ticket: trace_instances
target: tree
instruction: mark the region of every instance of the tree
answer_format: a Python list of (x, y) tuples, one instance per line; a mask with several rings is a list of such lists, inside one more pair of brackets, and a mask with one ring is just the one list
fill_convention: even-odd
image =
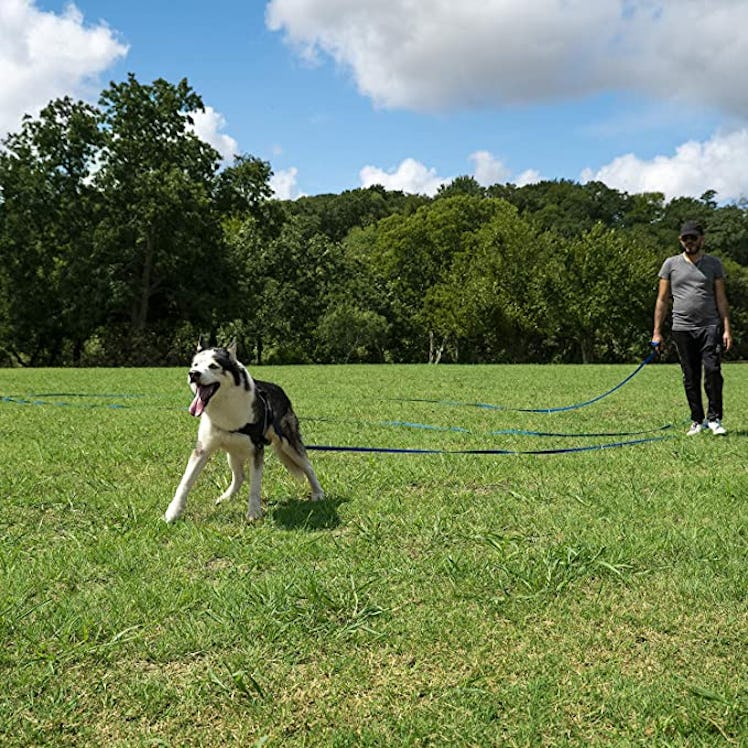
[(106, 141), (101, 169), (96, 176), (96, 185), (106, 197), (106, 216), (95, 235), (99, 265), (106, 274), (111, 294), (108, 306), (111, 320), (132, 330), (136, 343), (149, 325), (172, 326), (179, 320), (190, 319), (197, 325), (212, 325), (232, 296), (230, 265), (220, 228), (219, 217), (212, 197), (220, 155), (192, 132), (190, 112), (203, 108), (202, 101), (185, 79), (175, 85), (161, 79), (142, 86), (131, 73), (125, 83), (113, 84), (101, 94), (102, 120)]
[(431, 201), (423, 196), (407, 195), (400, 191), (387, 191), (380, 184), (366, 188), (344, 191), (340, 195), (326, 194), (302, 198), (286, 203), (289, 213), (305, 217), (316, 222), (317, 230), (334, 241), (342, 241), (354, 229), (369, 226), (384, 218), (397, 213), (408, 214)]
[(315, 335), (319, 319), (325, 311), (331, 288), (335, 288), (341, 272), (342, 252), (340, 246), (314, 230), (315, 224), (297, 216), (285, 221), (277, 238), (266, 241), (261, 229), (251, 217), (233, 227), (229, 239), (232, 251), (241, 265), (243, 308), (237, 308), (237, 324), (246, 330), (245, 349), (253, 350), (256, 363), (299, 363), (312, 361), (316, 344)]
[(17, 361), (31, 365), (53, 365), (78, 360), (84, 341), (101, 320), (102, 289), (96, 284), (96, 268), (92, 248), (94, 230), (100, 211), (100, 197), (90, 183), (101, 143), (98, 114), (91, 106), (65, 98), (53, 101), (43, 109), (37, 119), (26, 117), (19, 132), (6, 137), (0, 159), (0, 248), (3, 258), (4, 286), (9, 291), (2, 310), (8, 350)]
[(422, 360), (428, 355), (430, 336), (430, 319), (424, 304), (429, 289), (446, 278), (456, 254), (462, 249), (468, 235), (490, 219), (496, 207), (494, 202), (480, 197), (458, 196), (439, 199), (423, 206), (411, 215), (394, 215), (380, 221), (366, 236), (366, 240), (358, 239), (359, 257), (370, 268), (371, 276), (384, 278), (383, 292), (389, 306), (387, 317), (391, 324), (394, 360)]
[(334, 363), (343, 363), (382, 362), (388, 334), (387, 319), (373, 311), (361, 308), (354, 302), (349, 300), (336, 305), (331, 305), (319, 321), (318, 332), (320, 351), (325, 360)]
[(649, 248), (627, 239), (623, 233), (609, 230), (600, 223), (589, 231), (559, 246), (559, 271), (550, 282), (548, 293), (556, 306), (549, 316), (553, 323), (548, 331), (554, 333), (564, 358), (583, 362), (628, 360), (639, 349), (651, 330), (651, 318), (659, 259)]
[(742, 266), (727, 258), (724, 263), (726, 278), (726, 289), (730, 306), (731, 325), (733, 332), (733, 347), (728, 354), (729, 358), (745, 360), (748, 356), (748, 312), (748, 267)]
[(485, 197), (486, 193), (485, 188), (481, 186), (473, 176), (464, 175), (457, 177), (447, 184), (442, 185), (438, 188), (436, 198), (442, 198), (460, 196)]
[(285, 210), (280, 202), (272, 199), (273, 193), (270, 181), (273, 174), (270, 164), (248, 154), (234, 156), (234, 164), (217, 173), (215, 189), (216, 207), (225, 220), (239, 219), (241, 221), (251, 217), (267, 239), (276, 238), (285, 219)]
[(728, 205), (715, 210), (708, 223), (707, 240), (707, 251), (718, 255), (724, 258), (730, 258), (744, 266), (748, 266), (748, 213), (745, 206), (733, 205)]
[(684, 221), (689, 220), (696, 220), (708, 226), (708, 219), (711, 214), (713, 209), (710, 205), (694, 198), (688, 197), (677, 197), (668, 202), (665, 206), (661, 222), (664, 228), (668, 229), (672, 237), (674, 232), (677, 232)]
[(564, 237), (571, 237), (592, 228), (598, 221), (611, 228), (623, 225), (629, 210), (630, 199), (628, 195), (608, 187), (601, 182), (592, 181), (583, 185), (567, 180), (545, 180), (515, 189), (506, 194), (500, 194), (495, 190), (491, 190), (492, 194), (504, 197), (518, 207), (521, 216), (534, 222), (540, 229), (552, 232)]
[(516, 208), (502, 199), (489, 200), (492, 211), (489, 220), (465, 237), (444, 279), (431, 287), (426, 294), (424, 304), (429, 324), (455, 361), (460, 357), (470, 361), (527, 360), (538, 343), (538, 332), (547, 322), (545, 318), (547, 306), (542, 287), (543, 271), (550, 257), (548, 243), (529, 223), (519, 216)]

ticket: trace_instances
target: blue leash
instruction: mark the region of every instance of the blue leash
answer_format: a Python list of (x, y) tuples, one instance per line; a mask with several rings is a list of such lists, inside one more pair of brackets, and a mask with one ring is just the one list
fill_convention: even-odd
[[(615, 432), (556, 432), (519, 429), (514, 428), (493, 430), (479, 433), (489, 436), (518, 435), (523, 436), (552, 437), (600, 437), (637, 436), (654, 432), (667, 430), (673, 427), (673, 424), (666, 424), (662, 426), (637, 431)], [(381, 421), (355, 420), (319, 417), (303, 417), (301, 421), (308, 422), (353, 423), (358, 425), (388, 428), (392, 427), (456, 433), (473, 434), (478, 433), (468, 428), (456, 426), (442, 426), (415, 422), (401, 421)]]
[[(532, 455), (574, 453), (607, 449), (659, 441), (670, 438), (672, 434), (603, 444), (577, 447), (536, 450), (474, 449), (457, 450), (320, 445), (306, 445), (306, 450), (392, 454), (417, 454)], [(622, 387), (657, 355), (657, 346), (652, 342), (653, 350), (639, 365), (636, 370), (610, 390), (588, 401), (563, 407), (534, 409), (526, 408), (512, 408), (484, 403), (470, 403), (414, 398), (399, 400), (413, 402), (426, 402), (515, 412), (548, 413), (572, 410), (587, 406), (604, 398)], [(531, 431), (516, 429), (497, 430), (489, 433), (493, 435), (511, 434), (539, 436), (578, 437), (621, 436), (635, 435), (672, 428), (670, 423), (659, 428), (636, 432), (575, 434)], [(473, 433), (468, 429), (457, 427), (443, 427), (414, 423), (393, 421), (375, 425), (395, 426), (467, 433)], [(46, 401), (39, 399), (32, 400), (20, 397), (0, 396), (0, 402), (28, 405), (50, 405), (74, 407), (71, 403)], [(140, 397), (139, 395), (111, 394), (92, 395), (84, 393), (43, 393), (47, 397), (95, 397), (104, 399), (117, 398)], [(113, 403), (101, 405), (95, 404), (80, 406), (88, 408), (103, 407), (118, 409), (130, 407), (122, 404)]]
[[(486, 434), (490, 436), (513, 435), (547, 437), (603, 437), (626, 436), (636, 436), (672, 428), (672, 424), (666, 424), (662, 426), (644, 430), (623, 432), (583, 432), (579, 433), (565, 432), (555, 432), (537, 431), (513, 428), (487, 431)], [(458, 427), (443, 427), (425, 424), (392, 421), (383, 423), (382, 425), (395, 426), (442, 431), (454, 431), (464, 433), (475, 433), (469, 429)]]
[[(392, 454), (444, 454), (465, 455), (469, 454), (480, 455), (533, 455), (575, 453), (634, 445), (664, 440), (673, 435), (654, 437), (596, 445), (590, 445), (578, 447), (535, 450), (475, 449), (463, 450), (368, 447), (321, 445), (306, 445), (307, 450), (334, 452)], [(69, 403), (30, 399), (10, 396), (0, 396), (0, 402), (25, 405), (48, 405), (91, 408), (102, 407), (121, 409), (131, 407), (118, 404), (75, 406)], [(544, 436), (606, 436), (615, 434), (566, 434), (547, 432), (525, 432), (521, 430), (492, 431), (496, 434), (511, 433)], [(408, 427), (456, 431), (471, 434), (470, 430), (457, 427), (442, 427), (402, 422), (389, 422), (380, 425), (403, 425)], [(648, 433), (644, 431), (618, 434), (615, 435), (633, 435), (637, 433)], [(658, 429), (652, 429), (651, 431), (671, 428), (669, 424)]]
[(591, 445), (579, 447), (532, 450), (475, 449), (457, 450), (431, 449), (342, 446), (324, 445), (305, 445), (307, 450), (334, 452), (374, 453), (395, 454), (431, 454), (454, 455), (534, 455), (574, 453), (615, 448), (665, 440), (672, 437), (664, 436), (647, 438), (596, 445)]
[[(578, 447), (537, 450), (470, 449), (464, 450), (422, 449), (367, 447), (356, 447), (321, 445), (306, 445), (307, 450), (327, 451), (381, 453), (392, 454), (463, 454), (486, 455), (533, 455), (575, 453), (628, 446), (665, 440), (673, 436), (669, 435)], [(549, 413), (573, 410), (592, 404), (620, 389), (656, 357), (658, 350), (657, 343), (651, 342), (652, 351), (642, 361), (635, 370), (614, 387), (600, 395), (587, 401), (572, 405), (553, 408), (511, 408), (483, 403), (470, 403), (434, 400), (422, 398), (400, 399), (409, 402), (425, 402), (461, 406), (477, 407), (485, 409), (532, 413)], [(548, 432), (531, 432), (519, 430), (506, 430), (492, 433), (513, 433), (543, 436), (583, 436), (580, 434), (555, 434)], [(402, 422), (405, 426), (443, 430), (439, 427)], [(443, 427), (447, 430), (470, 432), (466, 429)], [(671, 428), (671, 424), (663, 426), (660, 430)], [(632, 432), (632, 434), (647, 432)]]
[(399, 398), (398, 400), (406, 402), (423, 402), (440, 404), (459, 407), (473, 407), (491, 410), (532, 413), (552, 413), (573, 410), (588, 406), (610, 395), (622, 387), (654, 359), (657, 354), (657, 347), (655, 343), (650, 343), (654, 350), (644, 359), (632, 373), (611, 389), (587, 401), (571, 405), (549, 408), (513, 408), (505, 406), (476, 402), (465, 402), (419, 398)]
[(40, 398), (52, 397), (85, 398), (106, 400), (111, 399), (126, 399), (143, 398), (147, 396), (136, 394), (108, 394), (86, 393), (43, 393), (39, 394), (32, 394), (27, 397), (10, 395), (0, 395), (0, 403), (6, 403), (20, 405), (49, 406), (77, 409), (96, 409), (100, 408), (111, 409), (130, 409), (139, 407), (153, 409), (172, 409), (172, 406), (156, 406), (141, 402), (137, 404), (83, 402), (52, 401)]
[[(30, 399), (22, 397), (8, 396), (0, 396), (0, 402), (24, 405), (31, 405), (44, 406), (51, 405), (59, 407), (78, 408), (83, 408), (88, 409), (105, 407), (103, 408), (120, 409), (131, 407), (131, 406), (116, 403), (98, 404), (94, 403), (90, 404), (74, 404), (62, 401), (55, 402), (39, 399)], [(67, 396), (88, 397), (90, 395), (69, 395)], [(100, 397), (97, 394), (90, 397)], [(106, 398), (109, 396), (102, 396), (101, 397)]]

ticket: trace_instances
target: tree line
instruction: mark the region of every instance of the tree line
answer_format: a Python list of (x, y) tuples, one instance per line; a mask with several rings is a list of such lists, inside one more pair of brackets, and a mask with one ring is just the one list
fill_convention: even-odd
[(748, 357), (748, 204), (719, 205), (715, 192), (667, 201), (661, 193), (625, 194), (599, 182), (545, 181), (522, 187), (504, 183), (482, 188), (471, 176), (460, 176), (431, 198), (374, 187), (284, 201), (272, 197), (270, 164), (245, 153), (224, 167), (217, 151), (194, 135), (190, 113), (204, 106), (187, 81), (143, 84), (131, 75), (101, 92), (97, 106), (66, 98), (56, 99), (1, 142), (0, 155), (0, 366), (173, 365), (185, 362), (199, 337), (219, 343), (235, 337), (247, 363), (442, 362), (620, 362), (640, 359), (650, 336), (658, 270), (665, 257), (678, 251), (677, 229), (685, 218), (702, 220), (708, 231), (708, 251), (724, 260), (736, 342), (732, 357)]

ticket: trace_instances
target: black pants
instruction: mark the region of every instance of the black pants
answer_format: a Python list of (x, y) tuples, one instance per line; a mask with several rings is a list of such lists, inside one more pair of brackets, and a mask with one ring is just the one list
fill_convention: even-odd
[(702, 365), (704, 374), (704, 390), (708, 400), (707, 420), (722, 419), (723, 395), (723, 377), (721, 371), (722, 339), (722, 330), (719, 324), (687, 331), (673, 331), (673, 335), (679, 355), (685, 391), (690, 408), (692, 421), (701, 423), (704, 419), (704, 410), (701, 393)]

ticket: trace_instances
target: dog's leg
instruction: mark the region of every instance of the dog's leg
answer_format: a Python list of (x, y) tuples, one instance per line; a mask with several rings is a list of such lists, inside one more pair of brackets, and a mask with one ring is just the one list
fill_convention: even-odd
[(228, 460), (232, 475), (232, 479), (231, 483), (227, 489), (216, 501), (217, 505), (228, 499), (232, 498), (240, 489), (244, 481), (245, 477), (243, 459), (232, 453), (228, 453)]
[(251, 521), (257, 520), (262, 516), (261, 497), (261, 486), (264, 462), (264, 448), (261, 446), (254, 448), (250, 463), (250, 488), (247, 515), (247, 519)]
[(303, 480), (302, 475), (306, 477), (309, 483), (311, 490), (311, 501), (323, 500), (325, 495), (308, 458), (305, 450), (299, 439), (296, 443), (300, 446), (296, 448), (287, 440), (276, 440), (272, 442), (276, 453), (290, 473)]
[(173, 498), (166, 510), (164, 518), (167, 523), (173, 522), (181, 516), (185, 508), (188, 494), (200, 473), (209, 459), (211, 453), (206, 451), (199, 442), (189, 458), (185, 472)]
[(325, 494), (308, 459), (306, 459), (305, 464), (302, 468), (309, 482), (311, 489), (311, 501), (318, 501), (324, 499)]

